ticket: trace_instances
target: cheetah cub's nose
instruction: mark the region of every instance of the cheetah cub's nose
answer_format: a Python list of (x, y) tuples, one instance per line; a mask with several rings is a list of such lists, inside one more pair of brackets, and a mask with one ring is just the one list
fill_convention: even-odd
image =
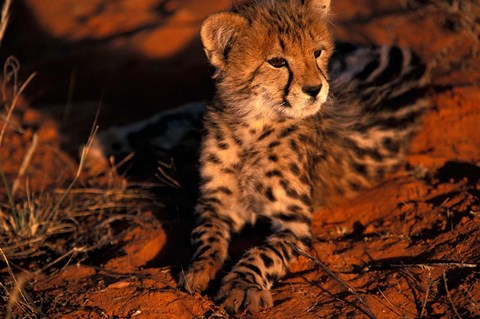
[(314, 98), (318, 95), (322, 87), (321, 83), (320, 85), (314, 86), (304, 86), (302, 89), (303, 92), (309, 95)]

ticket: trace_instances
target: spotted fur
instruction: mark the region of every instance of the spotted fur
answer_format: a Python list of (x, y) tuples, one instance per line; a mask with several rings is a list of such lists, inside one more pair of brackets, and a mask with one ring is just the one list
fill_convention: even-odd
[(400, 163), (420, 112), (427, 104), (420, 98), (423, 71), (411, 66), (420, 64), (409, 51), (387, 47), (363, 51), (346, 46), (340, 49), (348, 59), (338, 58), (330, 67), (333, 80), (329, 80), (329, 60), (335, 51), (328, 20), (330, 0), (261, 0), (210, 16), (202, 26), (201, 35), (207, 56), (216, 69), (217, 94), (205, 113), (205, 134), (201, 149), (200, 196), (196, 209), (196, 225), (191, 238), (195, 253), (188, 269), (180, 279), (180, 285), (189, 291), (203, 292), (217, 275), (226, 260), (231, 236), (248, 224), (253, 224), (262, 217), (270, 220), (272, 231), (263, 244), (248, 250), (223, 279), (216, 300), (230, 312), (255, 311), (273, 304), (269, 290), (278, 279), (285, 275), (291, 262), (297, 257), (289, 244), (308, 250), (312, 237), (310, 230), (314, 201), (324, 206), (334, 199), (349, 197), (362, 188), (370, 186), (385, 174), (396, 169)]

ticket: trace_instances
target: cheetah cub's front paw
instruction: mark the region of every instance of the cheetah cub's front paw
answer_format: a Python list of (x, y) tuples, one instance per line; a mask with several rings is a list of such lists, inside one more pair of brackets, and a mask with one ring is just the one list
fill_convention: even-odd
[(201, 260), (203, 261), (198, 261), (191, 264), (188, 269), (185, 273), (180, 273), (179, 284), (180, 288), (191, 293), (199, 292), (199, 293), (203, 292), (207, 289), (209, 284), (215, 277), (221, 265), (213, 261), (209, 261)]
[(258, 286), (237, 278), (236, 278), (222, 282), (222, 287), (219, 291), (215, 300), (222, 305), (222, 306), (228, 313), (234, 315), (246, 311), (253, 313), (259, 312), (261, 309), (273, 307), (273, 302), (270, 290), (265, 290)]

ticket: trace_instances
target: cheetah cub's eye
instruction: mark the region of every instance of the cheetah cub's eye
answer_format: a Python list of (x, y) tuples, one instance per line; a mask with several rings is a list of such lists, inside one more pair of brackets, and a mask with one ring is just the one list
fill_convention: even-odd
[(271, 65), (276, 68), (280, 68), (285, 66), (287, 65), (287, 61), (283, 58), (279, 57), (276, 57), (269, 59), (267, 62)]
[(318, 58), (322, 55), (323, 51), (324, 50), (319, 49), (317, 50), (315, 50), (314, 53), (314, 57), (317, 58)]

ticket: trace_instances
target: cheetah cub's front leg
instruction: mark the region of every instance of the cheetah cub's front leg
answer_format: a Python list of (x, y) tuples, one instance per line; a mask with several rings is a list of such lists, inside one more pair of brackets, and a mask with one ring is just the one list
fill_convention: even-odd
[(257, 312), (263, 308), (268, 308), (273, 306), (272, 296), (270, 290), (271, 286), (281, 277), (285, 275), (291, 262), (296, 258), (296, 254), (292, 249), (288, 243), (295, 245), (304, 249), (310, 245), (305, 243), (310, 241), (310, 232), (303, 233), (301, 237), (297, 236), (288, 225), (277, 219), (273, 223), (277, 223), (278, 227), (277, 231), (267, 239), (266, 244), (249, 250), (243, 257), (224, 278), (222, 282), (221, 288), (217, 295), (216, 300), (230, 313), (238, 313), (242, 311)]
[(237, 158), (231, 154), (238, 154), (238, 147), (226, 130), (215, 124), (208, 129), (203, 142), (200, 160), (201, 164), (200, 173), (201, 177), (200, 198), (195, 209), (196, 226), (191, 235), (191, 243), (194, 249), (194, 253), (191, 264), (186, 272), (180, 276), (179, 283), (185, 290), (192, 292), (202, 292), (206, 290), (209, 284), (216, 276), (218, 271), (223, 265), (228, 253), (228, 248), (232, 233), (241, 229), (245, 223), (244, 217), (240, 215), (238, 205), (238, 189), (237, 182), (234, 172)]

